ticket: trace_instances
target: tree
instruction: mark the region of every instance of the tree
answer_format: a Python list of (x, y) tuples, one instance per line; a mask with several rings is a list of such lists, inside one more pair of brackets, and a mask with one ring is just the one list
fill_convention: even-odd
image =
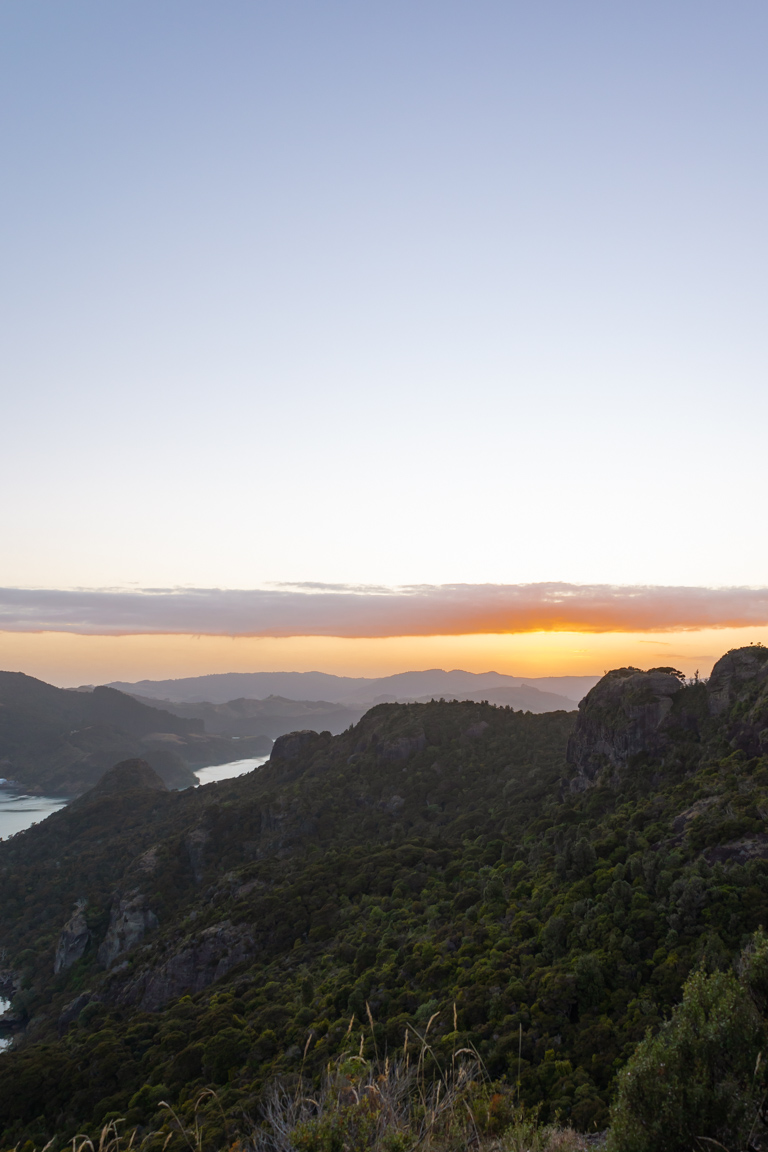
[(609, 1152), (687, 1152), (715, 1140), (728, 1149), (744, 1149), (755, 1131), (763, 1127), (762, 1108), (766, 1088), (759, 1057), (765, 1050), (768, 1033), (765, 1016), (768, 963), (768, 938), (761, 929), (742, 955), (738, 977), (733, 971), (695, 972), (685, 984), (683, 1000), (656, 1035), (647, 1034), (619, 1077), (617, 1098), (613, 1109)]

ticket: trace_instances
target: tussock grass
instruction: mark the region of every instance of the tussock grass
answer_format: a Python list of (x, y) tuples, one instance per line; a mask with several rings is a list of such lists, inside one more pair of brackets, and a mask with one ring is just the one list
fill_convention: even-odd
[[(509, 1092), (494, 1091), (476, 1060), (459, 1060), (441, 1076), (428, 1083), (419, 1054), (414, 1062), (403, 1059), (373, 1064), (353, 1055), (328, 1068), (318, 1088), (301, 1078), (292, 1084), (277, 1080), (263, 1096), (258, 1115), (234, 1121), (222, 1113), (215, 1093), (206, 1089), (195, 1102), (190, 1120), (164, 1102), (165, 1121), (158, 1129), (121, 1131), (124, 1122), (115, 1119), (104, 1126), (96, 1139), (81, 1134), (62, 1146), (54, 1138), (38, 1152), (230, 1152), (466, 1152), (586, 1152), (591, 1143), (571, 1128), (539, 1124), (537, 1111), (526, 1111)], [(11, 1152), (37, 1152), (30, 1141)], [(212, 1123), (211, 1108), (218, 1111), (218, 1123)]]
[[(166, 1120), (157, 1129), (120, 1131), (124, 1121), (115, 1119), (104, 1125), (97, 1139), (80, 1134), (63, 1146), (54, 1138), (39, 1152), (94, 1152), (370, 1152), (579, 1152), (584, 1152), (594, 1144), (571, 1128), (539, 1123), (539, 1109), (527, 1110), (519, 1100), (519, 1089), (493, 1084), (475, 1048), (453, 1048), (449, 1066), (443, 1066), (428, 1041), (434, 1014), (421, 1034), (413, 1026), (406, 1030), (401, 1056), (367, 1061), (363, 1054), (363, 1033), (358, 1054), (348, 1051), (327, 1066), (318, 1085), (301, 1075), (292, 1080), (277, 1080), (263, 1093), (256, 1116), (226, 1116), (216, 1092), (206, 1088), (182, 1115), (166, 1100), (159, 1103)], [(10, 1152), (38, 1152), (30, 1141)], [(375, 1044), (373, 1017), (366, 1003), (368, 1023)], [(353, 1015), (347, 1033), (350, 1040), (355, 1019)], [(305, 1059), (312, 1037), (311, 1033), (304, 1050)]]

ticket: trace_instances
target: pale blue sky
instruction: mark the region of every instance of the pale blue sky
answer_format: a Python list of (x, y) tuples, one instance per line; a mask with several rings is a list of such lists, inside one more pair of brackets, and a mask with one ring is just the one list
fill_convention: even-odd
[(404, 583), (552, 580), (679, 584), (766, 584), (766, 491), (768, 9), (761, 3), (396, 2), (5, 0), (0, 8), (0, 363), (3, 403), (0, 584), (57, 587), (111, 585), (249, 587), (280, 580)]

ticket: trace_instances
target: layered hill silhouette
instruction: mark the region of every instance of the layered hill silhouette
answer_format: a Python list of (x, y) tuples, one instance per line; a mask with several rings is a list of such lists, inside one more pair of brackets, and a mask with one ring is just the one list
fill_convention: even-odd
[(457, 1049), (475, 1047), (493, 1081), (545, 1117), (558, 1116), (587, 1131), (605, 1127), (616, 1077), (648, 1029), (657, 1031), (678, 1000), (690, 972), (728, 970), (768, 912), (768, 650), (753, 646), (724, 655), (707, 683), (688, 683), (673, 669), (617, 669), (603, 677), (574, 712), (527, 713), (470, 700), (378, 705), (341, 735), (306, 730), (280, 736), (266, 765), (247, 776), (186, 792), (165, 792), (148, 766), (121, 763), (100, 788), (0, 846), (0, 938), (14, 995), (8, 1028), (16, 1047), (0, 1056), (0, 1128), (5, 1146), (92, 1131), (116, 1115), (145, 1131), (167, 1122), (158, 1102), (168, 1100), (185, 1123), (206, 1088), (218, 1093), (200, 1106), (211, 1147), (233, 1140), (244, 1115), (257, 1115), (260, 1092), (276, 1078), (315, 1077), (340, 1056), (403, 1058), (404, 1037), (429, 1034), (430, 1060), (449, 1066)]
[(137, 696), (133, 699), (152, 706), (162, 705), (163, 709), (174, 715), (184, 718), (202, 718), (207, 732), (238, 738), (267, 737), (272, 740), (299, 727), (309, 726), (337, 734), (359, 721), (364, 713), (364, 709), (348, 707), (326, 701), (295, 700), (277, 696), (269, 696), (262, 700), (243, 698), (216, 704), (208, 702), (188, 703)]
[[(148, 705), (161, 705), (166, 712), (185, 718), (203, 718), (207, 732), (241, 738), (264, 736), (274, 739), (300, 726), (326, 730), (335, 736), (359, 721), (368, 708), (323, 701), (300, 700), (272, 695), (262, 700), (243, 698), (218, 704), (208, 702), (188, 703), (135, 695), (134, 699)], [(522, 685), (484, 688), (466, 692), (443, 692), (442, 698), (450, 700), (476, 700), (536, 713), (575, 709), (575, 702), (561, 695)], [(428, 703), (435, 697), (434, 693), (402, 702)], [(393, 698), (377, 702), (399, 702)]]
[(528, 688), (529, 705), (519, 703), (511, 705), (539, 712), (551, 710), (552, 701), (537, 701), (541, 706), (535, 706), (536, 692), (551, 693), (559, 697), (558, 708), (576, 708), (579, 701), (598, 680), (598, 676), (577, 676), (520, 678), (492, 672), (476, 674), (458, 670), (433, 669), (400, 673), (380, 678), (347, 677), (317, 672), (227, 673), (160, 681), (114, 682), (110, 687), (145, 698), (167, 702), (224, 704), (235, 699), (263, 699), (271, 695), (297, 701), (319, 700), (366, 710), (374, 704), (384, 702), (410, 702), (424, 698), (472, 699), (486, 698), (489, 690)]
[[(88, 691), (67, 691), (18, 672), (0, 672), (0, 777), (40, 794), (74, 796), (93, 786), (116, 761), (141, 756), (153, 766), (171, 789), (185, 788), (197, 783), (193, 767), (230, 761), (249, 754), (249, 748), (224, 737), (207, 734), (203, 718), (173, 716), (169, 711), (146, 705), (110, 687), (98, 687)], [(260, 741), (250, 755), (269, 750), (270, 742)]]

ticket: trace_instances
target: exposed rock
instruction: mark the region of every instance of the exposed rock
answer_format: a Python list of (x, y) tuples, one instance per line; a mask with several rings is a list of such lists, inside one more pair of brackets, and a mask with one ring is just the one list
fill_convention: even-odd
[(580, 703), (576, 727), (568, 743), (567, 760), (579, 773), (571, 785), (573, 791), (579, 791), (593, 782), (603, 769), (620, 770), (625, 769), (631, 757), (641, 753), (657, 753), (663, 748), (665, 740), (662, 727), (672, 708), (673, 697), (684, 687), (677, 676), (664, 671), (645, 672), (631, 667), (608, 672)]
[(702, 814), (710, 807), (718, 802), (718, 796), (711, 796), (699, 800), (682, 812), (674, 819), (673, 824), (674, 831), (677, 833), (684, 831), (690, 821)]
[(54, 963), (54, 973), (57, 974), (68, 969), (83, 956), (90, 940), (90, 932), (87, 926), (84, 911), (84, 904), (78, 904), (70, 919), (61, 931), (56, 949)]
[(756, 645), (732, 650), (720, 659), (714, 666), (707, 686), (710, 715), (717, 716), (728, 710), (756, 681), (768, 682), (768, 649)]
[(754, 836), (744, 838), (721, 845), (716, 845), (705, 850), (703, 854), (709, 864), (733, 862), (742, 865), (753, 859), (768, 859), (768, 834), (759, 834)]
[(154, 845), (143, 853), (134, 861), (130, 867), (131, 872), (150, 875), (155, 872), (158, 866), (160, 845)]
[(203, 878), (205, 862), (205, 847), (209, 837), (208, 831), (203, 827), (197, 827), (189, 832), (185, 838), (185, 844), (196, 883), (200, 884)]
[(425, 734), (421, 732), (409, 737), (402, 736), (380, 746), (377, 753), (381, 759), (395, 761), (404, 761), (425, 748), (427, 743)]
[(158, 925), (157, 916), (147, 907), (147, 898), (141, 893), (135, 890), (126, 894), (116, 893), (113, 902), (107, 933), (97, 952), (97, 959), (102, 966), (109, 969), (116, 959), (142, 942), (147, 932), (154, 930)]
[(715, 664), (707, 688), (709, 712), (712, 717), (716, 717), (721, 727), (725, 727), (725, 736), (732, 747), (743, 750), (749, 757), (768, 754), (768, 649), (758, 645), (731, 650)]
[(285, 761), (294, 761), (315, 748), (320, 738), (320, 734), (313, 730), (301, 730), (282, 735), (276, 739), (270, 754), (270, 762)]
[(92, 1000), (93, 994), (91, 991), (85, 991), (65, 1006), (60, 1013), (58, 1020), (58, 1031), (61, 1036), (70, 1023), (74, 1022), (79, 1016), (84, 1007)]
[(756, 644), (730, 651), (715, 664), (709, 681), (685, 685), (673, 670), (624, 668), (608, 672), (581, 702), (576, 727), (568, 743), (567, 760), (577, 770), (568, 787), (576, 793), (590, 786), (604, 769), (620, 773), (637, 754), (653, 756), (662, 764), (666, 752), (686, 741), (691, 765), (706, 755), (721, 755), (723, 742), (751, 757), (768, 754), (768, 649)]
[(136, 1004), (144, 1011), (159, 1011), (167, 1002), (184, 994), (195, 994), (221, 978), (236, 965), (256, 954), (256, 948), (252, 935), (246, 926), (233, 926), (228, 920), (206, 929), (196, 937), (189, 937), (177, 952), (158, 967), (146, 970), (120, 989), (116, 997), (119, 1004)]

